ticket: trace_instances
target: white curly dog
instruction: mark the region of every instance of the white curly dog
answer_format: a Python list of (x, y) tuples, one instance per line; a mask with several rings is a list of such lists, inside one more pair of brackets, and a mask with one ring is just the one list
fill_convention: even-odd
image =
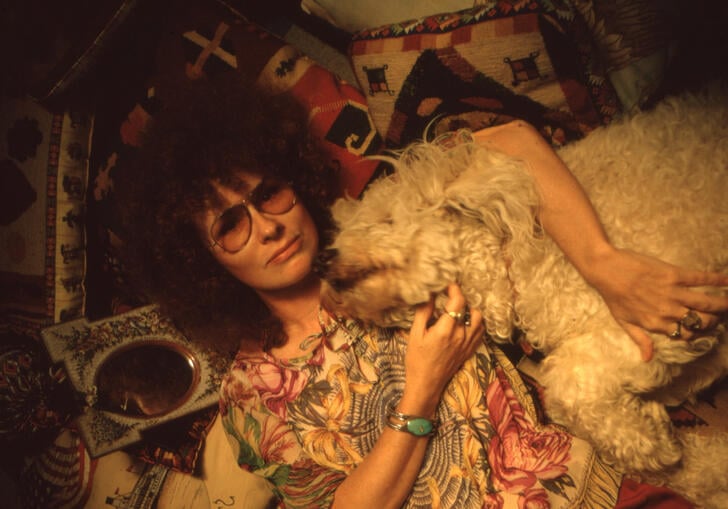
[[(599, 294), (588, 285), (555, 244), (541, 231), (534, 215), (540, 201), (534, 182), (521, 162), (476, 145), (468, 133), (459, 132), (446, 143), (419, 143), (410, 147), (394, 161), (395, 173), (373, 183), (361, 200), (341, 199), (332, 209), (338, 227), (324, 274), (323, 304), (381, 326), (410, 326), (415, 305), (426, 302), (432, 294), (443, 295), (448, 282), (459, 282), (470, 306), (482, 310), (489, 336), (499, 342), (511, 341), (515, 327), (525, 332), (525, 340), (547, 356), (538, 366), (538, 379), (544, 386), (548, 416), (594, 444), (601, 455), (619, 468), (653, 482), (667, 484), (701, 505), (728, 508), (728, 434), (709, 436), (681, 435), (673, 427), (664, 406), (688, 399), (728, 374), (728, 337), (725, 319), (718, 327), (686, 342), (654, 334), (654, 357), (643, 363), (637, 346), (613, 318)], [(652, 110), (595, 130), (582, 140), (558, 150), (561, 157), (586, 190), (615, 246), (653, 255), (680, 266), (728, 272), (728, 96), (719, 90), (668, 98)]]

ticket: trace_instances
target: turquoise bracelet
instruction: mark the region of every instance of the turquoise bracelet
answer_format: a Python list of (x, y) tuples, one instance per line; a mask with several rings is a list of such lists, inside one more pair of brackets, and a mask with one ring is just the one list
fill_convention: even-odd
[[(430, 420), (423, 417), (404, 414), (397, 412), (392, 408), (390, 408), (387, 417), (387, 425), (394, 430), (406, 432), (418, 437), (429, 436), (433, 435), (436, 431), (436, 425)], [(392, 417), (402, 422), (395, 423), (391, 421)]]

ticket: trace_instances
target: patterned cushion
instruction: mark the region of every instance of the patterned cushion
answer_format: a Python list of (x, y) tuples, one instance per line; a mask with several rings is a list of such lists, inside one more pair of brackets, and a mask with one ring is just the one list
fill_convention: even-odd
[(85, 265), (84, 237), (85, 197), (88, 168), (88, 153), (92, 119), (87, 115), (71, 111), (52, 112), (30, 99), (4, 99), (0, 105), (0, 129), (2, 136), (0, 143), (0, 272), (0, 331), (39, 339), (39, 330), (51, 324), (80, 316), (84, 310), (84, 287)]
[(679, 34), (671, 20), (679, 8), (678, 0), (632, 0), (628, 2), (615, 2), (611, 0), (575, 0), (573, 3), (585, 20), (607, 66), (608, 76), (614, 86), (625, 111), (632, 111), (643, 106), (663, 84)]
[(350, 49), (354, 69), (362, 88), (367, 93), (370, 112), (388, 147), (398, 147), (422, 136), (427, 126), (437, 118), (436, 131), (465, 126), (477, 129), (519, 118), (530, 122), (555, 146), (582, 136), (597, 126), (608, 123), (619, 111), (619, 105), (587, 28), (576, 11), (563, 2), (556, 4), (544, 0), (528, 2), (493, 2), (455, 13), (449, 13), (362, 31), (355, 34)]

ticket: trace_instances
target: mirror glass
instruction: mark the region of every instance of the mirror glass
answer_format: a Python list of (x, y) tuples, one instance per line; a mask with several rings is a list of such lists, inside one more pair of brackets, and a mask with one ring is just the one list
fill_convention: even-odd
[(126, 348), (121, 348), (102, 363), (96, 374), (97, 408), (124, 415), (142, 417), (152, 417), (167, 413), (183, 404), (191, 394), (199, 379), (199, 370), (193, 354), (177, 344), (153, 340), (133, 344)]

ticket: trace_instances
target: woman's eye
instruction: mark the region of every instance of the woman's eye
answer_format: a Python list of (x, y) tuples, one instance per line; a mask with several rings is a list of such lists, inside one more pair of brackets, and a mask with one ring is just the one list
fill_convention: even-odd
[(281, 186), (276, 184), (271, 184), (262, 189), (259, 197), (260, 201), (263, 202), (269, 201), (275, 197), (281, 190)]
[(219, 225), (219, 232), (218, 232), (220, 235), (224, 235), (235, 228), (235, 221), (231, 219), (228, 219), (221, 221)]
[(239, 227), (246, 217), (243, 204), (227, 210), (218, 220), (215, 230), (218, 236), (223, 236), (228, 233), (235, 230)]

